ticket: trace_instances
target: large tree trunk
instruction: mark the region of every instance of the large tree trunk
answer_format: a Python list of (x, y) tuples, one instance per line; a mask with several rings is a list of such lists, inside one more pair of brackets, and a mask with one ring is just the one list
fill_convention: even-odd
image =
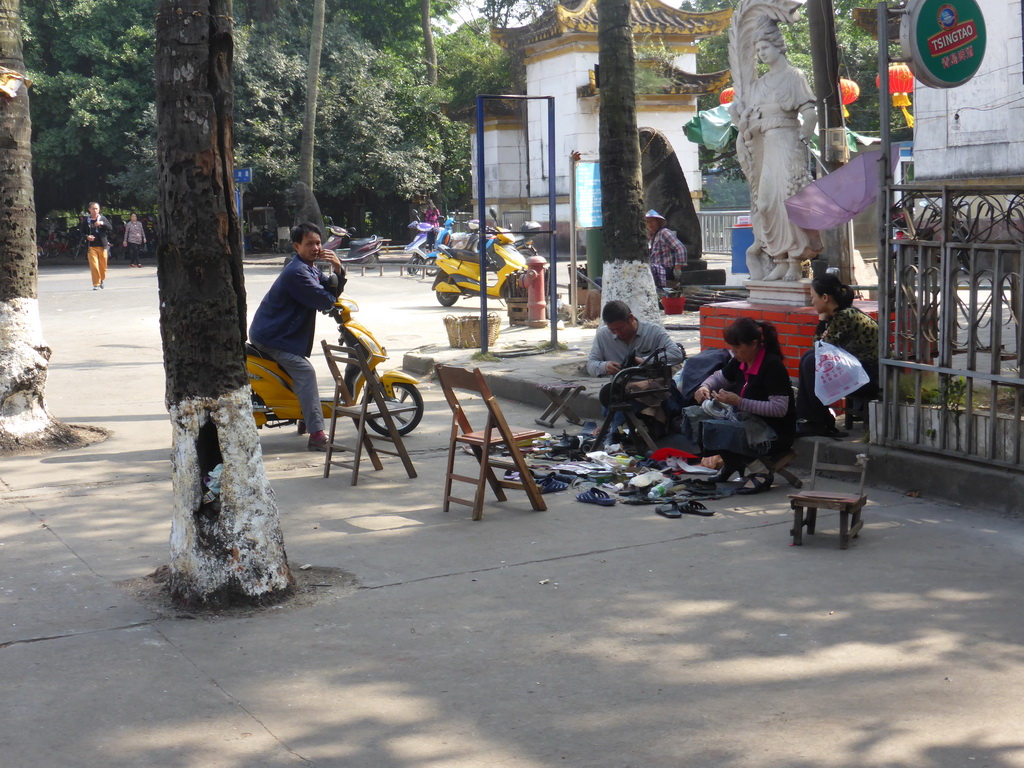
[(630, 0), (598, 0), (599, 27), (600, 101), (599, 155), (601, 168), (602, 230), (604, 257), (602, 300), (606, 302), (615, 299), (625, 301), (639, 319), (658, 321), (660, 317), (654, 281), (649, 269), (643, 210), (643, 193), (635, 98), (635, 58), (630, 21)]
[[(299, 181), (304, 182), (311, 192), (313, 191), (313, 174), (315, 135), (315, 124), (317, 107), (319, 75), (325, 23), (325, 0), (314, 0), (307, 77), (306, 106), (300, 156)], [(315, 221), (318, 226), (322, 225), (322, 218)]]
[(424, 40), (424, 52), (426, 64), (426, 80), (429, 85), (437, 85), (437, 59), (431, 24), (431, 5), (430, 0), (421, 0), (421, 18)]
[[(36, 292), (38, 275), (31, 156), (31, 126), (28, 87), (23, 82), (14, 97), (0, 95), (0, 207), (0, 454), (23, 448), (69, 443), (72, 439), (71, 429), (53, 419), (47, 410), (44, 396), (50, 349), (43, 339)], [(20, 33), (20, 0), (0, 0), (0, 66), (22, 74), (25, 70)]]
[[(158, 263), (160, 317), (166, 375), (166, 398), (173, 425), (172, 475), (174, 499), (170, 547), (171, 590), (181, 601), (227, 603), (238, 599), (263, 600), (288, 589), (290, 578), (275, 500), (266, 476), (252, 412), (244, 356), (246, 314), (238, 222), (233, 203), (231, 0), (158, 1), (156, 64), (160, 217)], [(221, 464), (220, 496), (204, 498), (204, 479)]]

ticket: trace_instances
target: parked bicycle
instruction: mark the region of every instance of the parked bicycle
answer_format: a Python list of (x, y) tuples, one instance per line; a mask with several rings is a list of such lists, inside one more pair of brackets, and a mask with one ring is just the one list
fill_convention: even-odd
[(40, 259), (47, 259), (59, 256), (68, 256), (73, 260), (85, 255), (87, 251), (88, 244), (84, 237), (77, 231), (69, 232), (54, 230), (47, 235), (38, 245), (38, 254)]

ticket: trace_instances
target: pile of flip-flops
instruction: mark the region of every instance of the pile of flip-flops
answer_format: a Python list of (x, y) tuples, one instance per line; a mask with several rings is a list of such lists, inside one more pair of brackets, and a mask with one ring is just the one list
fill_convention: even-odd
[[(711, 516), (715, 514), (702, 502), (738, 494), (757, 493), (770, 488), (773, 479), (770, 473), (748, 475), (741, 486), (717, 482), (718, 471), (699, 465), (699, 457), (671, 448), (660, 449), (647, 458), (601, 451), (586, 452), (587, 424), (581, 436), (562, 435), (538, 440), (523, 449), (524, 457), (542, 494), (575, 489), (577, 501), (598, 506), (629, 505), (652, 505), (659, 516), (678, 519), (684, 515)], [(508, 472), (505, 479), (518, 479), (518, 472)]]
[[(601, 506), (623, 504), (656, 506), (658, 514), (667, 517), (679, 517), (685, 514), (708, 516), (714, 515), (700, 502), (732, 495), (736, 491), (727, 487), (720, 487), (714, 480), (715, 471), (694, 463), (698, 457), (671, 449), (662, 449), (646, 459), (622, 453), (611, 454), (601, 451), (584, 452), (579, 439), (564, 433), (560, 436), (539, 440), (524, 450), (525, 459), (542, 493), (560, 492), (571, 488), (578, 490), (576, 498), (579, 502)], [(509, 473), (507, 479), (518, 479), (518, 473)], [(651, 493), (656, 485), (659, 491)]]

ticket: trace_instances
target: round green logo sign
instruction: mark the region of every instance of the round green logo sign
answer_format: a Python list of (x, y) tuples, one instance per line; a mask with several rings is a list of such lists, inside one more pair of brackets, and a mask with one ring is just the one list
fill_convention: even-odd
[(900, 33), (903, 54), (916, 78), (930, 87), (947, 88), (961, 85), (976, 74), (983, 60), (986, 44), (985, 20), (976, 0), (911, 0), (902, 19)]

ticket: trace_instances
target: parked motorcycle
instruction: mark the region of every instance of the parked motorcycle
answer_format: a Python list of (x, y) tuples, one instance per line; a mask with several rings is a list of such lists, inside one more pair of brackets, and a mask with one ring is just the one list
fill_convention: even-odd
[[(262, 356), (256, 348), (246, 342), (246, 365), (250, 382), (252, 405), (257, 428), (273, 428), (292, 425), (302, 418), (301, 407), (293, 390), (290, 376), (273, 360)], [(369, 368), (374, 371), (388, 358), (386, 350), (367, 328), (353, 319), (352, 314), (358, 310), (358, 304), (351, 298), (340, 296), (329, 314), (339, 325), (339, 343), (344, 346), (359, 348), (366, 354)], [(379, 375), (386, 396), (400, 405), (416, 404), (416, 411), (391, 414), (400, 434), (407, 435), (419, 425), (424, 412), (424, 404), (416, 379), (399, 371), (392, 370)], [(357, 402), (362, 396), (365, 382), (357, 365), (349, 365), (345, 373), (345, 381)], [(387, 425), (381, 420), (371, 416), (367, 422), (372, 429), (382, 435), (388, 435)], [(330, 419), (333, 396), (321, 401), (324, 417)]]
[(415, 219), (409, 223), (409, 228), (416, 232), (415, 236), (411, 242), (407, 246), (402, 249), (402, 253), (411, 260), (419, 257), (421, 264), (431, 250), (427, 246), (427, 242), (430, 238), (430, 234), (434, 229), (434, 225), (418, 219)]
[(328, 234), (327, 242), (323, 246), (324, 250), (334, 250), (342, 263), (374, 264), (378, 261), (380, 251), (383, 245), (382, 239), (376, 235), (365, 238), (353, 239), (351, 231), (341, 226), (330, 225), (326, 227)]
[[(480, 256), (472, 236), (466, 248), (439, 247), (437, 263), (438, 271), (432, 287), (438, 302), (445, 307), (453, 306), (461, 296), (479, 295), (481, 290), (480, 267)], [(485, 288), (487, 296), (503, 300), (517, 293), (520, 279), (526, 272), (526, 259), (515, 246), (516, 235), (506, 228), (486, 226), (484, 232), (486, 240), (486, 267)], [(496, 220), (496, 214), (492, 209), (491, 214)]]
[[(434, 246), (428, 249), (425, 244), (428, 238), (424, 237), (422, 243), (419, 235), (405, 248), (409, 254), (410, 265), (407, 269), (408, 274), (414, 276), (418, 275), (422, 264), (423, 274), (429, 277), (434, 277), (437, 273), (436, 262), (441, 245), (452, 245), (455, 220), (450, 214), (442, 226), (437, 231)], [(417, 222), (410, 223), (410, 227), (416, 226), (418, 231), (429, 235), (429, 229), (430, 225)]]

